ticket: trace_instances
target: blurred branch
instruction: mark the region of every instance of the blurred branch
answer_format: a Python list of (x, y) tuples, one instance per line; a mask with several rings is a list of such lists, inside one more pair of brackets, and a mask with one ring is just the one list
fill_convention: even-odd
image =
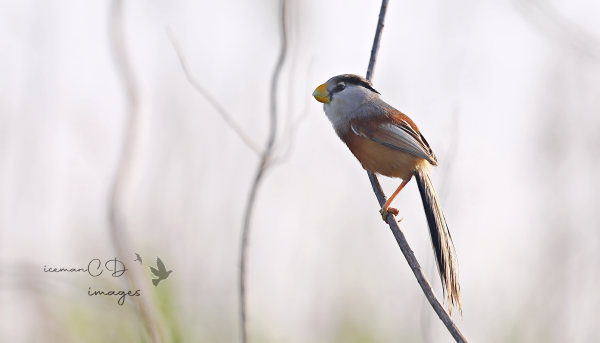
[[(247, 256), (251, 220), (258, 190), (267, 170), (275, 164), (274, 154), (277, 135), (277, 104), (278, 82), (288, 49), (288, 40), (286, 34), (286, 25), (285, 18), (286, 0), (280, 0), (280, 14), (281, 46), (279, 56), (275, 66), (271, 82), (270, 118), (269, 132), (266, 145), (263, 151), (256, 143), (246, 135), (227, 112), (211, 94), (198, 82), (190, 71), (180, 46), (170, 28), (165, 28), (172, 44), (175, 49), (185, 74), (192, 86), (205, 97), (227, 123), (238, 135), (246, 145), (260, 157), (259, 163), (248, 197), (245, 210), (241, 236), (239, 282), (241, 339), (243, 343), (247, 342), (246, 280)], [(301, 114), (297, 120), (291, 124), (291, 137), (305, 116)]]
[(176, 52), (184, 72), (189, 82), (198, 92), (204, 96), (207, 100), (216, 110), (222, 118), (236, 133), (243, 142), (255, 153), (260, 156), (262, 154), (261, 150), (255, 142), (248, 136), (245, 133), (235, 122), (224, 108), (200, 83), (193, 75), (190, 70), (179, 43), (171, 30), (170, 26), (166, 26), (166, 30), (167, 34)]
[[(300, 126), (303, 122), (308, 116), (309, 110), (309, 97), (305, 97), (304, 106), (303, 110), (297, 115), (291, 118), (291, 122), (288, 126), (285, 133), (280, 142), (279, 141), (273, 150), (277, 150), (284, 142), (287, 142), (287, 147), (285, 151), (279, 156), (273, 157), (269, 163), (269, 166), (274, 166), (283, 163), (287, 161), (291, 155), (294, 148), (295, 137), (298, 130)], [(313, 61), (311, 57), (308, 68), (307, 75), (307, 83), (305, 88), (308, 90), (310, 89), (309, 80), (311, 79), (312, 71), (312, 67)], [(305, 93), (310, 93), (310, 90)], [(292, 113), (291, 111), (288, 113)]]
[(270, 128), (266, 146), (262, 154), (248, 198), (244, 216), (242, 235), (240, 250), (240, 268), (239, 281), (241, 333), (242, 343), (247, 343), (247, 322), (246, 299), (246, 271), (247, 261), (248, 239), (250, 232), (251, 219), (258, 189), (267, 170), (271, 159), (275, 142), (277, 131), (277, 102), (278, 80), (285, 60), (287, 49), (287, 44), (285, 14), (286, 0), (281, 0), (280, 7), (280, 18), (281, 44), (279, 56), (275, 66), (271, 82), (270, 103)]
[(514, 0), (517, 9), (543, 34), (554, 40), (560, 44), (564, 45), (584, 55), (593, 59), (597, 59), (600, 54), (600, 39), (593, 34), (583, 29), (575, 23), (569, 20), (554, 8), (548, 1), (540, 0)]
[[(467, 342), (465, 337), (462, 334), (437, 298), (432, 288), (418, 262), (403, 233), (399, 227), (394, 215), (388, 212), (387, 221), (394, 236), (400, 248), (415, 276), (424, 293), (434, 310), (457, 342)], [(367, 80), (371, 81), (378, 51), (387, 7), (388, 0), (383, 0), (380, 13), (367, 73)], [(386, 201), (386, 197), (375, 174), (367, 170), (374, 192), (379, 202), (382, 207)]]
[(277, 141), (275, 146), (273, 155), (278, 155), (272, 158), (270, 164), (272, 166), (279, 164), (285, 163), (290, 157), (294, 148), (295, 136), (299, 128), (308, 115), (310, 98), (304, 95), (309, 93), (311, 88), (310, 83), (314, 57), (310, 58), (306, 74), (304, 72), (306, 83), (305, 88), (302, 93), (303, 94), (304, 104), (303, 108), (299, 113), (295, 114), (296, 105), (294, 101), (293, 93), (296, 85), (300, 83), (295, 81), (295, 77), (294, 72), (296, 69), (297, 54), (290, 52), (300, 30), (298, 17), (299, 17), (298, 3), (296, 2), (288, 5), (288, 11), (287, 22), (288, 30), (287, 40), (290, 47), (288, 54), (291, 54), (288, 81), (288, 91), (286, 117), (286, 124), (281, 136)]
[[(129, 239), (125, 231), (125, 225), (122, 210), (122, 201), (124, 193), (125, 180), (131, 171), (136, 141), (139, 134), (138, 130), (140, 120), (139, 107), (139, 93), (125, 46), (123, 28), (124, 24), (123, 15), (124, 0), (113, 0), (110, 15), (110, 36), (117, 70), (125, 89), (127, 100), (127, 120), (125, 136), (115, 178), (112, 185), (109, 202), (109, 219), (110, 233), (117, 255), (123, 258), (133, 253)], [(140, 316), (150, 342), (163, 342), (159, 328), (160, 326), (154, 315), (149, 303), (145, 297), (134, 297)], [(128, 270), (125, 274), (130, 287), (135, 290), (139, 289), (144, 290), (144, 284), (136, 281), (141, 277), (136, 267)]]

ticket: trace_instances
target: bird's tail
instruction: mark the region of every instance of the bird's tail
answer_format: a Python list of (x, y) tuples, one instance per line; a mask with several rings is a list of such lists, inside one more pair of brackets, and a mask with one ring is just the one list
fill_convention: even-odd
[(155, 287), (158, 286), (159, 282), (163, 279), (157, 278), (156, 279), (152, 279), (152, 283), (153, 283)]
[(462, 315), (462, 306), (459, 281), (459, 270), (458, 261), (450, 233), (447, 226), (443, 212), (427, 171), (415, 171), (415, 176), (421, 196), (429, 228), (430, 235), (443, 290), (448, 306), (451, 315), (453, 306), (457, 306)]

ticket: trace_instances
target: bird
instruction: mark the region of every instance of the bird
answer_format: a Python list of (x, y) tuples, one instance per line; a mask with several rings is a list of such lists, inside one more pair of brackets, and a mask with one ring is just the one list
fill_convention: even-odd
[(171, 270), (167, 271), (165, 266), (161, 259), (157, 256), (156, 260), (158, 271), (157, 269), (150, 266), (151, 267), (149, 267), (152, 273), (157, 277), (156, 279), (152, 279), (152, 283), (157, 287), (160, 282), (161, 281), (167, 279), (169, 276), (173, 271)]
[(351, 74), (343, 74), (332, 77), (325, 83), (318, 86), (312, 94), (316, 100), (322, 103), (324, 111), (338, 137), (344, 142), (363, 167), (374, 173), (403, 180), (400, 185), (380, 209), (381, 216), (385, 222), (389, 212), (398, 215), (398, 210), (390, 206), (393, 200), (414, 176), (416, 180), (425, 212), (437, 267), (450, 314), (456, 306), (462, 315), (462, 305), (459, 281), (459, 270), (456, 252), (441, 206), (430, 177), (431, 167), (438, 165), (436, 157), (427, 141), (416, 125), (410, 118), (381, 99), (380, 94), (369, 81), (360, 76)]
[(139, 254), (135, 253), (135, 254), (137, 258), (133, 261), (136, 262), (134, 261), (139, 261), (141, 265), (142, 264), (143, 264), (141, 256)]

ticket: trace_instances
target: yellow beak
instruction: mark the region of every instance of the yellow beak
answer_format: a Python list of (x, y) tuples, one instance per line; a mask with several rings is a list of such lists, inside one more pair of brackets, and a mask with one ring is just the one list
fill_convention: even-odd
[(328, 93), (326, 84), (322, 84), (316, 88), (312, 95), (314, 96), (316, 100), (322, 103), (330, 103), (329, 93)]

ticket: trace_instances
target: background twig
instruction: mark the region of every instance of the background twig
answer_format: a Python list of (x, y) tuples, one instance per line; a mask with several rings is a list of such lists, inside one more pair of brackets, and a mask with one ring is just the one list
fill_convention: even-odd
[[(109, 202), (109, 223), (111, 239), (117, 254), (121, 259), (129, 255), (133, 256), (133, 251), (125, 230), (125, 225), (122, 213), (122, 201), (124, 192), (125, 178), (130, 174), (135, 147), (138, 135), (139, 117), (139, 94), (129, 59), (126, 52), (123, 29), (123, 14), (124, 0), (113, 0), (110, 16), (110, 32), (114, 56), (118, 73), (125, 88), (127, 103), (127, 120), (124, 140), (115, 177), (112, 185)], [(143, 297), (133, 297), (136, 304), (150, 342), (162, 342), (160, 326), (148, 301)], [(138, 282), (141, 276), (138, 268), (130, 268), (125, 274), (130, 287), (134, 290), (141, 290), (143, 294), (149, 292), (144, 292), (145, 286), (143, 282)]]
[(204, 96), (207, 100), (216, 110), (223, 119), (236, 133), (245, 144), (255, 153), (260, 156), (261, 154), (261, 150), (258, 146), (235, 122), (225, 109), (200, 83), (191, 72), (188, 65), (181, 48), (169, 25), (166, 29), (167, 34), (176, 52), (183, 70), (189, 82), (198, 92)]
[[(247, 342), (246, 278), (248, 245), (252, 215), (258, 190), (266, 172), (269, 168), (283, 161), (289, 154), (292, 142), (290, 140), (288, 151), (278, 158), (274, 157), (276, 145), (278, 120), (277, 109), (277, 99), (279, 79), (288, 49), (288, 40), (286, 34), (286, 0), (280, 0), (280, 13), (281, 47), (272, 77), (270, 93), (270, 109), (269, 114), (270, 122), (269, 133), (264, 151), (236, 124), (224, 108), (200, 83), (192, 74), (184, 57), (182, 50), (171, 29), (167, 26), (166, 30), (170, 40), (177, 54), (183, 70), (188, 80), (197, 91), (202, 94), (247, 146), (261, 158), (251, 186), (244, 214), (241, 238), (239, 268), (239, 292), (241, 339), (243, 343)], [(305, 117), (307, 112), (306, 108), (299, 116), (289, 124), (288, 135), (287, 139), (291, 140), (297, 128)]]
[(271, 82), (270, 103), (270, 128), (266, 146), (262, 154), (256, 174), (249, 194), (244, 216), (240, 252), (240, 271), (239, 278), (241, 339), (242, 343), (247, 343), (247, 322), (246, 299), (246, 275), (247, 261), (248, 239), (250, 232), (251, 219), (258, 189), (261, 181), (268, 167), (273, 150), (277, 131), (277, 101), (278, 81), (286, 55), (287, 49), (287, 45), (285, 15), (286, 0), (281, 0), (280, 7), (280, 16), (281, 44), (279, 56), (274, 70)]
[[(434, 310), (457, 342), (467, 342), (465, 338), (437, 298), (432, 288), (418, 262), (403, 233), (399, 227), (393, 214), (388, 212), (387, 221), (398, 244), (424, 293)], [(371, 82), (375, 64), (386, 12), (388, 0), (383, 0), (381, 8), (376, 32), (366, 77)], [(375, 174), (368, 170), (367, 171), (369, 178), (378, 201), (381, 207), (385, 203), (386, 199), (385, 195)]]
[[(294, 116), (290, 115), (288, 126), (281, 140), (275, 145), (273, 154), (278, 153), (279, 156), (273, 156), (268, 165), (269, 167), (286, 162), (290, 157), (294, 148), (295, 138), (298, 130), (304, 120), (308, 117), (309, 111), (309, 97), (305, 97), (303, 110), (298, 114)], [(311, 80), (313, 59), (309, 62), (304, 95), (310, 92), (309, 80)], [(277, 152), (285, 143), (287, 143), (287, 145), (284, 152)], [(293, 113), (290, 108), (289, 114)]]

